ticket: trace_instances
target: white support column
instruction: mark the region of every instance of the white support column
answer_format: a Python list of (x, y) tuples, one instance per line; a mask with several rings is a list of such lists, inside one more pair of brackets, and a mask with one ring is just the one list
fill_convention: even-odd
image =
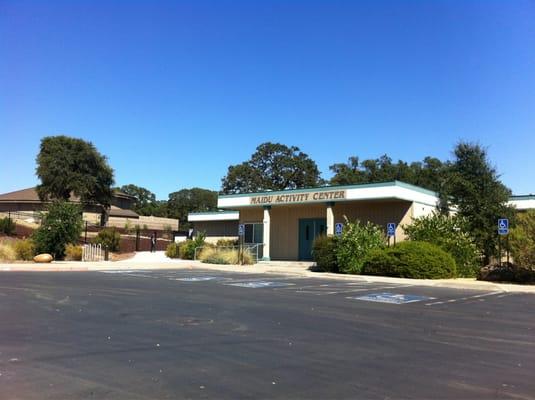
[(270, 206), (264, 206), (263, 227), (263, 254), (262, 261), (270, 261), (270, 224), (271, 220), (270, 215)]
[(334, 203), (331, 202), (327, 204), (326, 214), (327, 236), (333, 236), (334, 234), (334, 224), (335, 226), (334, 219), (334, 213), (333, 211)]

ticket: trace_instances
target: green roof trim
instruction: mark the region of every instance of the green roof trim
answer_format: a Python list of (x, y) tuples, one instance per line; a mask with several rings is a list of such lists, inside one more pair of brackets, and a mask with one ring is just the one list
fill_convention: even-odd
[(531, 194), (527, 195), (514, 195), (509, 197), (509, 200), (530, 200), (535, 199), (535, 195), (534, 194)]
[(290, 192), (293, 193), (306, 193), (322, 191), (329, 191), (335, 189), (353, 189), (379, 187), (402, 187), (407, 189), (416, 191), (433, 196), (438, 197), (437, 193), (433, 191), (414, 185), (399, 181), (392, 181), (388, 182), (362, 184), (348, 185), (338, 185), (314, 187), (299, 189), (289, 189), (281, 191), (270, 191), (246, 193), (223, 195), (217, 196), (220, 198), (230, 198), (250, 196), (271, 195), (285, 194)]
[(216, 211), (200, 212), (189, 212), (188, 215), (213, 215), (228, 214), (239, 213), (239, 211), (231, 210), (224, 210), (220, 211)]

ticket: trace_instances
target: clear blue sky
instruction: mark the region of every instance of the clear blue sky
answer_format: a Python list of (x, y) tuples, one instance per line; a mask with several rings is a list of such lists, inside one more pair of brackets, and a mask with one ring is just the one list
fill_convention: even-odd
[(491, 160), (497, 166), (504, 182), (518, 195), (535, 191), (535, 2), (526, 0), (480, 1), (172, 1), (0, 1), (0, 193), (35, 185), (35, 159), (42, 136), (64, 134), (89, 140), (110, 160), (118, 185), (133, 183), (154, 191), (160, 199), (181, 188), (197, 186), (218, 189), (228, 166), (246, 160), (260, 142), (273, 141), (298, 146), (317, 162), (325, 178), (331, 177), (327, 166), (353, 155), (371, 159), (386, 153), (396, 160), (415, 161), (427, 155), (448, 159), (457, 140), (477, 141), (488, 147)]

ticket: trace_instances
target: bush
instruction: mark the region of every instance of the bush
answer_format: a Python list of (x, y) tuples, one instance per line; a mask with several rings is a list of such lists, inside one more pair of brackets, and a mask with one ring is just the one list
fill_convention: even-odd
[(312, 254), (313, 258), (316, 263), (317, 267), (326, 272), (330, 272), (337, 273), (339, 272), (336, 255), (336, 237), (321, 235), (315, 239), (313, 245)]
[(178, 243), (174, 243), (176, 242), (172, 243), (171, 243), (167, 246), (166, 251), (165, 253), (168, 258), (179, 258), (180, 252), (179, 254), (180, 245), (184, 242)]
[(31, 261), (35, 255), (35, 246), (31, 239), (26, 239), (22, 240), (18, 240), (13, 243), (13, 247), (15, 254), (17, 260)]
[(35, 250), (37, 254), (44, 253), (50, 253), (56, 260), (63, 259), (66, 245), (70, 243), (74, 244), (77, 243), (83, 228), (82, 217), (82, 210), (80, 206), (76, 204), (63, 201), (57, 201), (49, 205), (47, 213), (44, 213), (41, 226), (33, 233), (32, 238), (35, 245)]
[(195, 250), (196, 248), (205, 246), (205, 233), (199, 233), (193, 240), (189, 239), (181, 243), (179, 250), (179, 255), (181, 259), (193, 260), (195, 256)]
[(363, 274), (393, 276), (406, 278), (427, 279), (435, 279), (454, 278), (457, 274), (455, 261), (452, 256), (437, 246), (426, 242), (406, 241), (400, 243), (394, 247), (373, 251), (369, 253), (365, 261), (363, 270)]
[(12, 235), (15, 231), (15, 223), (8, 217), (4, 217), (6, 218), (0, 218), (0, 233), (3, 233), (7, 235)]
[(82, 259), (82, 253), (83, 251), (82, 246), (72, 244), (68, 244), (66, 247), (65, 252), (66, 256), (66, 260), (73, 261), (81, 261)]
[(119, 232), (117, 232), (115, 228), (103, 228), (92, 241), (92, 243), (101, 245), (103, 249), (107, 248), (110, 252), (118, 252), (120, 248), (120, 241), (121, 237)]
[(385, 245), (385, 238), (382, 228), (369, 222), (363, 225), (358, 221), (354, 222), (350, 222), (345, 218), (346, 222), (343, 233), (336, 240), (335, 252), (338, 267), (340, 272), (346, 273), (357, 274), (361, 273), (365, 257), (371, 249), (383, 248)]
[(535, 267), (535, 210), (527, 210), (529, 211), (517, 214), (515, 227), (511, 230), (509, 238), (509, 243), (511, 250), (511, 254), (515, 263), (526, 268)]
[(389, 248), (384, 249), (374, 249), (370, 251), (366, 257), (363, 268), (362, 273), (368, 275), (375, 275), (396, 277), (400, 276), (398, 269), (398, 259), (394, 256)]
[(238, 246), (239, 244), (239, 239), (220, 239), (216, 242), (216, 246), (219, 247), (229, 247)]
[(410, 226), (402, 226), (405, 232), (410, 240), (428, 242), (436, 245), (452, 255), (456, 263), (458, 275), (462, 277), (475, 277), (480, 267), (480, 262), (477, 248), (466, 227), (466, 223), (461, 217), (436, 214), (415, 219)]
[(12, 261), (16, 259), (16, 254), (12, 246), (7, 242), (0, 242), (0, 260), (5, 261)]

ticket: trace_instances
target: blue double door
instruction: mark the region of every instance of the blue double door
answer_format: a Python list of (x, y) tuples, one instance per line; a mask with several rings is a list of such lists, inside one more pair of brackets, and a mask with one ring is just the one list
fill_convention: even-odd
[(312, 247), (314, 239), (319, 236), (326, 234), (326, 219), (318, 218), (309, 218), (305, 219), (299, 219), (299, 260), (309, 261), (312, 260)]

